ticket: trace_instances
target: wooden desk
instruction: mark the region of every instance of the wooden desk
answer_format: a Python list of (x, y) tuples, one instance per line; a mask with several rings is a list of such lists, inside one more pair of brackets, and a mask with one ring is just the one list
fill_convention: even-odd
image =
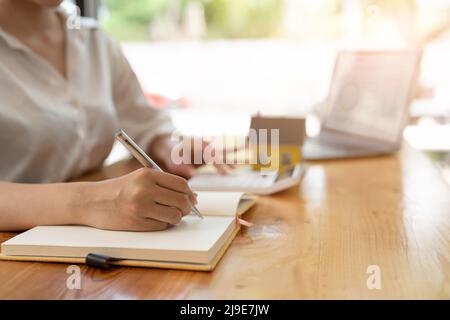
[[(235, 298), (239, 299), (264, 298), (274, 299), (355, 298), (369, 299), (386, 298), (402, 298), (450, 299), (450, 227), (450, 189), (428, 158), (406, 146), (399, 155), (364, 159), (320, 162), (312, 163), (300, 187), (269, 197), (261, 197), (256, 207), (245, 216), (254, 223), (254, 227), (241, 231), (214, 272), (209, 273), (166, 270), (115, 267), (108, 271), (96, 270), (82, 266), (82, 290), (66, 290), (67, 265), (23, 262), (0, 262), (0, 298), (45, 299), (75, 298), (92, 299), (158, 299)], [(126, 173), (138, 166), (132, 161), (118, 164), (83, 178), (89, 180), (101, 179)], [(369, 290), (366, 285), (367, 269), (371, 265), (378, 265), (381, 270), (381, 290)], [(0, 233), (0, 242), (14, 234)]]

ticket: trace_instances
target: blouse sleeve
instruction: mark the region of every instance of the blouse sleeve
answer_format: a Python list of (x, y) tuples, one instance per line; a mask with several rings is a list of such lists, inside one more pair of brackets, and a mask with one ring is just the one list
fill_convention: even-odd
[(124, 129), (141, 147), (147, 148), (155, 136), (161, 134), (170, 134), (174, 131), (174, 127), (171, 121), (169, 113), (163, 110), (157, 110), (151, 106), (144, 95), (137, 78), (128, 61), (124, 55), (120, 47), (116, 42), (110, 40), (111, 65), (112, 71), (112, 94), (117, 112), (120, 128)]

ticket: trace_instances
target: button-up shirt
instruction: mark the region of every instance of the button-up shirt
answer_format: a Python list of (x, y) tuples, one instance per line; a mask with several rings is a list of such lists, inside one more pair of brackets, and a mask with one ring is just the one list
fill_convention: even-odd
[(80, 28), (72, 29), (65, 26), (66, 38), (66, 78), (61, 74), (51, 64), (13, 36), (0, 28), (0, 180), (33, 183), (65, 181), (82, 173), (100, 166), (111, 150), (116, 130), (122, 128), (143, 147), (147, 147), (156, 134), (169, 133), (173, 130), (168, 113), (154, 109), (148, 104), (135, 75), (117, 43), (112, 40), (99, 28), (94, 20), (82, 18)]

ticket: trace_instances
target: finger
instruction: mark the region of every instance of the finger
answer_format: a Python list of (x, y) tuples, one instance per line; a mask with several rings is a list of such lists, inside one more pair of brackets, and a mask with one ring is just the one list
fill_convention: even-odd
[(190, 165), (186, 165), (182, 164), (183, 165), (174, 165), (169, 168), (169, 171), (174, 174), (181, 176), (187, 179), (188, 179), (195, 175), (196, 172), (194, 166)]
[(194, 194), (188, 196), (189, 198), (190, 204), (192, 205), (196, 205), (198, 204), (197, 197), (195, 193), (192, 193)]
[(195, 204), (196, 206), (198, 203), (198, 195), (197, 193), (193, 193), (192, 197), (190, 197), (191, 199), (191, 203)]
[(215, 151), (219, 152), (232, 153), (245, 149), (246, 145), (245, 143), (243, 144), (235, 144), (233, 143), (231, 147), (227, 144), (224, 148), (222, 144), (220, 148), (220, 149), (215, 147), (213, 142), (211, 141), (203, 141), (202, 146), (202, 150), (211, 145), (213, 152)]
[(183, 178), (175, 175), (163, 172), (155, 172), (154, 176), (156, 181), (156, 184), (162, 187), (176, 191), (182, 193), (188, 194), (192, 194), (192, 192), (188, 185), (187, 181)]
[(220, 164), (214, 164), (214, 166), (219, 174), (222, 175), (227, 175), (226, 165)]
[(180, 223), (183, 215), (181, 211), (175, 207), (171, 207), (155, 203), (151, 214), (146, 214), (146, 218), (148, 218), (162, 222), (168, 223), (174, 225)]
[(142, 218), (137, 221), (134, 225), (130, 227), (130, 231), (137, 231), (141, 232), (150, 231), (159, 231), (167, 229), (170, 225), (169, 223), (164, 222), (156, 220), (149, 218)]
[(155, 191), (153, 198), (154, 202), (163, 205), (176, 208), (180, 210), (184, 214), (190, 213), (192, 204), (191, 204), (189, 196), (183, 193), (175, 191), (158, 186), (156, 186)]

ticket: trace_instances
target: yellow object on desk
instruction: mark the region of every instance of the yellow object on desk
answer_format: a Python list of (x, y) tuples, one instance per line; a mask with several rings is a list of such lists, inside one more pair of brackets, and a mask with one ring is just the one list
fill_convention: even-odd
[(254, 170), (281, 171), (288, 167), (301, 163), (302, 160), (301, 151), (305, 136), (305, 119), (301, 118), (273, 117), (266, 117), (259, 115), (255, 115), (251, 120), (249, 136), (251, 151), (251, 160)]

